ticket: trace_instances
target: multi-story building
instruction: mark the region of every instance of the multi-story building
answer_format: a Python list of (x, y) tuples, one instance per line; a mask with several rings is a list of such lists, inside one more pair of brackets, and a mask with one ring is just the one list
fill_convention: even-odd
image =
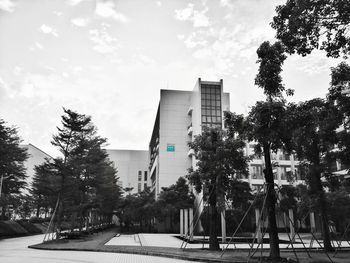
[[(46, 159), (52, 159), (52, 157), (43, 151), (32, 144), (28, 143), (30, 144), (20, 145), (20, 147), (26, 149), (26, 150), (28, 154), (28, 158), (24, 163), (24, 165), (26, 169), (26, 173), (27, 177), (26, 180), (28, 187), (30, 187), (33, 177), (35, 173), (35, 166), (42, 164), (45, 160)], [(23, 191), (27, 193), (27, 189)]]
[(148, 151), (144, 150), (106, 150), (108, 154), (109, 158), (113, 163), (117, 171), (118, 181), (118, 185), (124, 189), (126, 193), (131, 193), (131, 194), (143, 191), (148, 187), (150, 187), (150, 180), (148, 168)]
[[(188, 142), (192, 141), (195, 135), (201, 134), (203, 125), (223, 127), (223, 121), (224, 112), (230, 110), (230, 94), (223, 91), (223, 81), (203, 81), (199, 78), (192, 91), (170, 90), (160, 90), (160, 99), (148, 151), (141, 151), (144, 155), (134, 158), (142, 158), (137, 160), (140, 166), (146, 160), (145, 155), (148, 152), (150, 158), (147, 158), (148, 166), (142, 169), (149, 172), (149, 181), (147, 182), (156, 196), (160, 193), (163, 187), (167, 187), (176, 182), (179, 177), (184, 176), (188, 173), (188, 169), (195, 166), (196, 161), (191, 150), (189, 149)], [(294, 185), (303, 181), (298, 174), (298, 168), (299, 162), (292, 156), (287, 155), (280, 151), (272, 154), (272, 159), (275, 165), (274, 172), (275, 180), (276, 184), (281, 185), (291, 184), (290, 179), (292, 174), (297, 174), (297, 180), (294, 180)], [(260, 188), (264, 182), (263, 172), (264, 162), (263, 157), (259, 158), (254, 158), (249, 165), (249, 177), (242, 180), (248, 181), (253, 189)], [(139, 175), (137, 169), (128, 173), (128, 181), (126, 185), (124, 183), (125, 179), (121, 179), (124, 187), (133, 187), (140, 190), (139, 183), (136, 179)], [(114, 156), (114, 160), (120, 171), (119, 176), (122, 178), (124, 173), (122, 167), (128, 163), (128, 160)], [(245, 151), (247, 156), (254, 154), (254, 143), (247, 143)]]
[(223, 92), (223, 81), (215, 82), (198, 80), (193, 90), (194, 91), (165, 90), (160, 90), (160, 100), (156, 118), (151, 139), (149, 146), (150, 162), (149, 168), (151, 177), (152, 189), (157, 196), (160, 192), (162, 187), (166, 187), (176, 182), (178, 178), (187, 174), (189, 168), (196, 164), (191, 151), (188, 146), (188, 142), (192, 140), (194, 136), (200, 134), (202, 129), (202, 125), (212, 125), (223, 126), (223, 112), (229, 110), (229, 94)]

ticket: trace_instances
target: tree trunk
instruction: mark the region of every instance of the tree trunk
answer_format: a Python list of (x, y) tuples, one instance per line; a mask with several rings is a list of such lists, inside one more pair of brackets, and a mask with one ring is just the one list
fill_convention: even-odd
[(40, 206), (39, 202), (37, 205), (36, 213), (36, 217), (39, 218)]
[(275, 206), (276, 202), (276, 194), (274, 188), (274, 181), (271, 161), (270, 152), (270, 144), (265, 144), (263, 145), (265, 164), (265, 171), (264, 169), (265, 180), (267, 185), (267, 189), (266, 206), (268, 214), (268, 228), (269, 234), (270, 252), (270, 256), (272, 259), (276, 259), (280, 258), (279, 240), (277, 227), (276, 218)]
[(319, 161), (318, 163), (314, 163), (312, 167), (311, 166), (310, 177), (311, 175), (310, 182), (310, 192), (311, 196), (314, 196), (318, 204), (317, 205), (319, 209), (321, 217), (322, 234), (324, 245), (324, 250), (327, 251), (332, 251), (334, 250), (331, 244), (329, 229), (328, 224), (328, 220), (326, 204), (326, 200), (321, 180), (321, 173), (319, 169), (317, 168), (320, 167)]
[(209, 250), (218, 250), (220, 249), (219, 244), (217, 237), (217, 230), (216, 232), (217, 226), (217, 218), (218, 216), (216, 204), (217, 200), (216, 199), (216, 185), (215, 187), (216, 180), (214, 179), (211, 186), (209, 190), (210, 195), (209, 198), (209, 213), (210, 217), (209, 228)]

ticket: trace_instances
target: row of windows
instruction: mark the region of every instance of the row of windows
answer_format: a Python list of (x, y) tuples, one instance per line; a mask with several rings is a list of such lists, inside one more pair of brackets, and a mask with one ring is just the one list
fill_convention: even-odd
[[(263, 179), (263, 169), (261, 165), (252, 165), (252, 174), (251, 174), (253, 179)], [(290, 166), (280, 166), (281, 174), (281, 180), (286, 180), (292, 176), (292, 171)], [(297, 181), (298, 180), (304, 179), (302, 177), (299, 169), (298, 166), (295, 166), (295, 170), (294, 173), (296, 177)], [(274, 179), (277, 180), (278, 178), (277, 172), (274, 172)]]
[(203, 84), (201, 87), (201, 93), (204, 94), (221, 94), (221, 87), (217, 85), (213, 85)]
[(201, 116), (202, 124), (207, 125), (216, 125), (221, 126), (222, 121), (221, 102), (221, 87), (217, 85), (209, 85), (205, 84), (207, 85), (202, 85), (201, 96)]
[(221, 100), (221, 96), (220, 92), (219, 94), (203, 94), (203, 92), (201, 95), (201, 99), (204, 100)]
[(201, 103), (202, 107), (221, 107), (221, 100), (210, 100), (202, 99)]
[[(141, 191), (142, 184), (140, 183), (138, 183), (138, 193), (142, 192)], [(147, 185), (145, 182), (144, 185), (144, 191), (147, 187)]]
[[(141, 181), (142, 179), (142, 171), (138, 171), (138, 181)], [(144, 181), (147, 181), (148, 173), (147, 171), (144, 171)]]
[(202, 110), (202, 117), (203, 115), (214, 116), (220, 116), (221, 118), (221, 110), (216, 108), (212, 109), (204, 108)]
[(222, 123), (222, 121), (221, 116), (202, 116), (202, 123)]

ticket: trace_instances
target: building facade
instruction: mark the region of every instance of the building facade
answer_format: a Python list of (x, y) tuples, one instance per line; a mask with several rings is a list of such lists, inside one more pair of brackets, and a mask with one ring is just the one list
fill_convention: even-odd
[(161, 189), (175, 183), (179, 177), (184, 176), (188, 173), (188, 169), (195, 165), (195, 160), (187, 144), (193, 140), (194, 136), (200, 134), (202, 130), (202, 125), (210, 125), (223, 126), (223, 112), (229, 110), (229, 94), (223, 92), (223, 81), (215, 82), (203, 81), (199, 78), (192, 91), (166, 90), (160, 90), (160, 101), (149, 147), (150, 160), (149, 167), (151, 178), (151, 189), (156, 196), (160, 193)]
[(109, 158), (112, 162), (117, 171), (118, 181), (118, 185), (124, 189), (125, 193), (129, 193), (132, 194), (140, 192), (151, 185), (150, 182), (148, 167), (148, 162), (149, 158), (148, 151), (144, 150), (106, 150)]
[[(35, 173), (35, 166), (42, 164), (45, 160), (46, 159), (52, 159), (52, 157), (43, 151), (32, 144), (28, 144), (20, 145), (20, 147), (26, 149), (26, 150), (28, 154), (28, 158), (24, 163), (24, 165), (26, 169), (26, 173), (27, 177), (26, 180), (28, 187), (30, 187)], [(25, 193), (27, 193), (27, 190), (24, 190)]]

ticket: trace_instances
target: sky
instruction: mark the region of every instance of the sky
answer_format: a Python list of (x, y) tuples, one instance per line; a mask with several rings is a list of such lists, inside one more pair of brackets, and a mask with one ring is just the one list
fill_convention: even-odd
[[(160, 89), (192, 90), (197, 79), (216, 81), (223, 79), (224, 91), (230, 93), (231, 111), (247, 115), (250, 107), (263, 98), (262, 90), (253, 84), (258, 68), (256, 50), (263, 41), (276, 42), (274, 30), (270, 26), (277, 4), (283, 4), (286, 0), (146, 0), (0, 0), (0, 118), (6, 121), (9, 126), (16, 126), (24, 144), (30, 143), (56, 157), (57, 151), (50, 143), (53, 134), (57, 133), (64, 107), (91, 116), (100, 136), (108, 138), (109, 149), (147, 149), (159, 101)], [(284, 64), (282, 76), (285, 86), (295, 90), (295, 94), (291, 100), (296, 102), (317, 97), (325, 97), (330, 81), (330, 67), (337, 65), (342, 59), (328, 59), (323, 51), (315, 51), (305, 58), (297, 55), (289, 56)]]

